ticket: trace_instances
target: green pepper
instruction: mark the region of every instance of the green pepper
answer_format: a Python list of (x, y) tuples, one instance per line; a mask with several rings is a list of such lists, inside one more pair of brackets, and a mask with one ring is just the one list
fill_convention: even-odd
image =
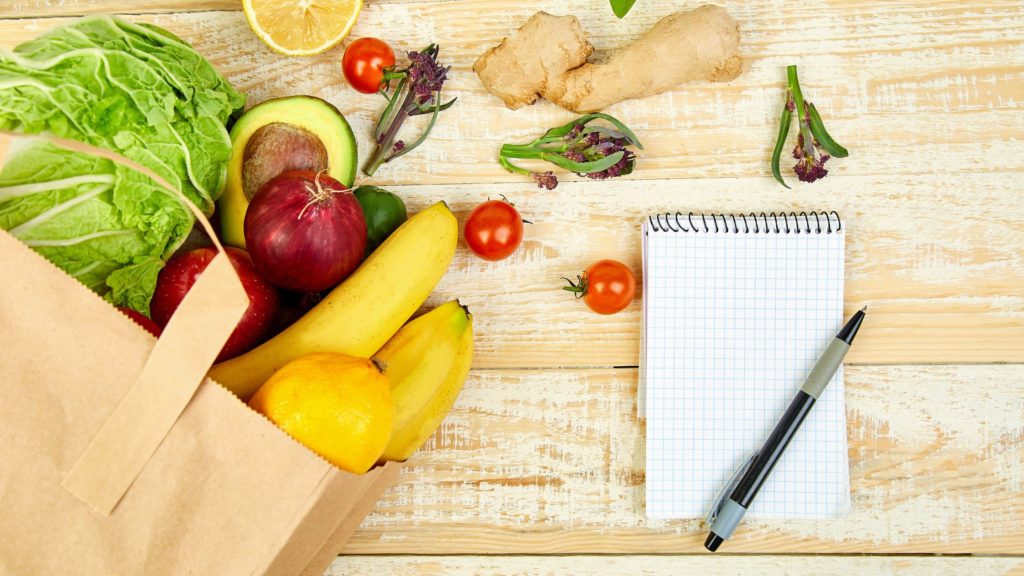
[(372, 252), (407, 219), (407, 212), (403, 201), (395, 194), (375, 186), (360, 186), (354, 190), (354, 194), (362, 208), (367, 228), (366, 257)]

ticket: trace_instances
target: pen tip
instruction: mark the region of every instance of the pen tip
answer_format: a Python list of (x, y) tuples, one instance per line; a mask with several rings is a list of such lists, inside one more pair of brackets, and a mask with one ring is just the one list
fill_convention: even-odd
[(705, 541), (704, 545), (706, 549), (710, 552), (716, 552), (717, 550), (724, 541), (725, 540), (714, 532), (710, 532)]
[(864, 305), (859, 311), (863, 313), (867, 311), (868, 305)]

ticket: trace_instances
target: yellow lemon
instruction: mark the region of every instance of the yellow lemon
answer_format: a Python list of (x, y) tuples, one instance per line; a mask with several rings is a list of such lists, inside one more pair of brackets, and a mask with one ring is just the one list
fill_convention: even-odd
[(323, 52), (339, 43), (349, 32), (357, 18), (362, 6), (362, 0), (243, 0), (242, 4), (247, 21), (257, 36), (273, 50), (286, 55), (311, 55)]
[(313, 353), (301, 357), (287, 364), (271, 376), (249, 401), (251, 407), (265, 416), (295, 439), (339, 468), (358, 474), (364, 473), (373, 466), (389, 443), (394, 423), (394, 412), (388, 380), (371, 360), (334, 353)]

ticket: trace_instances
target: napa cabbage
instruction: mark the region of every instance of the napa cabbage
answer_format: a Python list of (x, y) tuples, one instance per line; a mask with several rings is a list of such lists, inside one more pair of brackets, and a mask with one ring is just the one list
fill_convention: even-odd
[[(226, 179), (226, 165), (232, 149), (226, 126), (242, 109), (246, 100), (190, 44), (155, 26), (131, 23), (114, 17), (98, 16), (78, 20), (20, 45), (10, 52), (0, 51), (0, 130), (37, 134), (50, 134), (110, 149), (145, 166), (168, 181), (207, 214), (211, 214)], [(104, 159), (62, 149), (39, 139), (18, 145), (9, 152), (0, 171), (0, 226), (117, 305), (124, 305), (146, 313), (159, 270), (192, 229), (193, 217), (177, 196), (171, 195), (143, 175)]]

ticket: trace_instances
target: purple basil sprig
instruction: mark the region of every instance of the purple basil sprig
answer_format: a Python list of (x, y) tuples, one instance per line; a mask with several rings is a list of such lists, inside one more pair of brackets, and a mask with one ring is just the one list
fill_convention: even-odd
[[(600, 112), (585, 115), (562, 126), (549, 130), (541, 137), (528, 144), (504, 144), (500, 149), (499, 162), (508, 171), (532, 176), (540, 188), (554, 189), (559, 181), (552, 171), (534, 172), (511, 163), (509, 159), (540, 159), (582, 176), (594, 179), (604, 179), (632, 173), (635, 163), (635, 154), (629, 147), (643, 148), (636, 136), (628, 127), (612, 116)], [(612, 126), (589, 124), (596, 120), (603, 120)]]
[[(409, 66), (403, 69), (385, 68), (381, 92), (389, 101), (376, 126), (374, 136), (377, 145), (364, 170), (367, 175), (373, 175), (379, 166), (413, 150), (425, 140), (435, 124), (440, 112), (452, 106), (456, 98), (442, 104), (441, 91), (450, 68), (437, 63), (439, 48), (435, 43), (420, 51), (408, 52)], [(431, 118), (426, 128), (415, 140), (409, 141), (395, 139), (407, 117), (430, 113)], [(392, 81), (398, 81), (395, 89), (388, 94)]]
[(805, 101), (799, 85), (796, 66), (789, 66), (787, 70), (788, 82), (787, 98), (781, 116), (779, 133), (772, 156), (771, 165), (772, 172), (776, 180), (785, 187), (790, 188), (781, 177), (780, 161), (785, 141), (790, 129), (793, 113), (799, 110), (797, 144), (793, 151), (793, 156), (797, 161), (794, 170), (799, 180), (810, 183), (825, 177), (828, 172), (824, 164), (832, 157), (843, 158), (848, 156), (848, 151), (836, 142), (826, 130), (818, 112), (812, 103)]

